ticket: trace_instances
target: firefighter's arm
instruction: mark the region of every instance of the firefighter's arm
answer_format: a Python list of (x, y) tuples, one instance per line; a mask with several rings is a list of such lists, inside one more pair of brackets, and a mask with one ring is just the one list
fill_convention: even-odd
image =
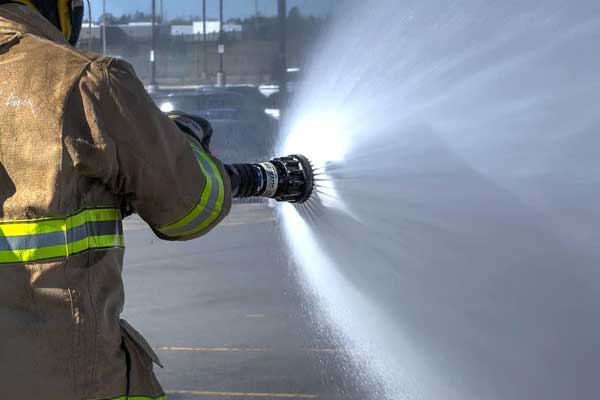
[[(103, 59), (90, 65), (70, 99), (70, 105), (74, 107), (81, 101), (92, 142), (79, 141), (71, 146), (84, 167), (84, 171), (101, 179), (112, 192), (122, 196), (161, 238), (171, 240), (187, 240), (203, 235), (219, 223), (228, 214), (231, 204), (231, 190), (228, 176), (221, 162), (210, 154), (203, 146), (202, 139), (183, 132), (177, 124), (158, 109), (129, 65), (121, 60)], [(91, 156), (84, 159), (84, 153)]]

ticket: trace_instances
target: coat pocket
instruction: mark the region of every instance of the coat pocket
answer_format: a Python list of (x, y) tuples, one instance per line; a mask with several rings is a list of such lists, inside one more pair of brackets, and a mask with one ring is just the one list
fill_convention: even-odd
[(120, 325), (124, 334), (128, 336), (151, 360), (162, 368), (164, 368), (158, 357), (152, 348), (139, 332), (134, 328), (126, 321), (120, 318)]
[(150, 395), (157, 397), (164, 395), (164, 392), (157, 379), (153, 371), (153, 362), (162, 367), (162, 366), (156, 354), (144, 338), (128, 323), (124, 320), (120, 320), (120, 324), (122, 333), (123, 346), (127, 356), (128, 395)]

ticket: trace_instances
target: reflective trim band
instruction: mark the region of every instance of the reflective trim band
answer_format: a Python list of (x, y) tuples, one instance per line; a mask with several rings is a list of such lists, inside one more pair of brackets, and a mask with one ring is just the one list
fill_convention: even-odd
[(89, 209), (80, 211), (73, 215), (66, 218), (49, 218), (33, 220), (13, 221), (0, 222), (0, 263), (19, 263), (66, 257), (92, 249), (124, 247), (123, 232), (120, 209)]
[(174, 223), (157, 229), (166, 236), (174, 238), (193, 235), (198, 233), (207, 228), (218, 219), (222, 212), (224, 201), (224, 183), (220, 171), (214, 162), (205, 152), (195, 145), (191, 144), (192, 149), (201, 170), (206, 180), (201, 196), (200, 201), (186, 216)]
[(127, 395), (123, 396), (111, 399), (106, 399), (109, 400), (167, 400), (166, 396), (153, 397), (143, 396), (136, 396)]

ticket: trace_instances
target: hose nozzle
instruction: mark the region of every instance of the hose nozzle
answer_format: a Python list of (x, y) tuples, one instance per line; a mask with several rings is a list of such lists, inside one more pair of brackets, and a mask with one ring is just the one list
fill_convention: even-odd
[(230, 164), (225, 166), (231, 181), (233, 198), (263, 197), (274, 199), (281, 202), (302, 203), (308, 200), (312, 194), (314, 185), (314, 178), (313, 167), (307, 158), (301, 155), (292, 155), (281, 157), (265, 162), (254, 164)]

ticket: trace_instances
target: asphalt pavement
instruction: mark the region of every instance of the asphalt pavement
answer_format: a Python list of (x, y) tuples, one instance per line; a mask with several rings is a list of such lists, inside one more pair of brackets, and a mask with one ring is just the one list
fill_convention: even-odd
[(158, 240), (142, 220), (134, 216), (124, 221), (127, 248), (124, 269), (126, 305), (123, 317), (141, 331), (155, 349), (165, 368), (155, 367), (170, 400), (197, 399), (350, 399), (365, 400), (371, 398), (370, 390), (356, 378), (360, 373), (345, 355), (350, 349), (342, 348), (323, 322), (318, 311), (303, 293), (293, 271), (293, 267), (285, 255), (272, 210), (263, 204), (237, 204), (227, 219), (211, 233), (203, 238), (188, 242), (166, 242)]

